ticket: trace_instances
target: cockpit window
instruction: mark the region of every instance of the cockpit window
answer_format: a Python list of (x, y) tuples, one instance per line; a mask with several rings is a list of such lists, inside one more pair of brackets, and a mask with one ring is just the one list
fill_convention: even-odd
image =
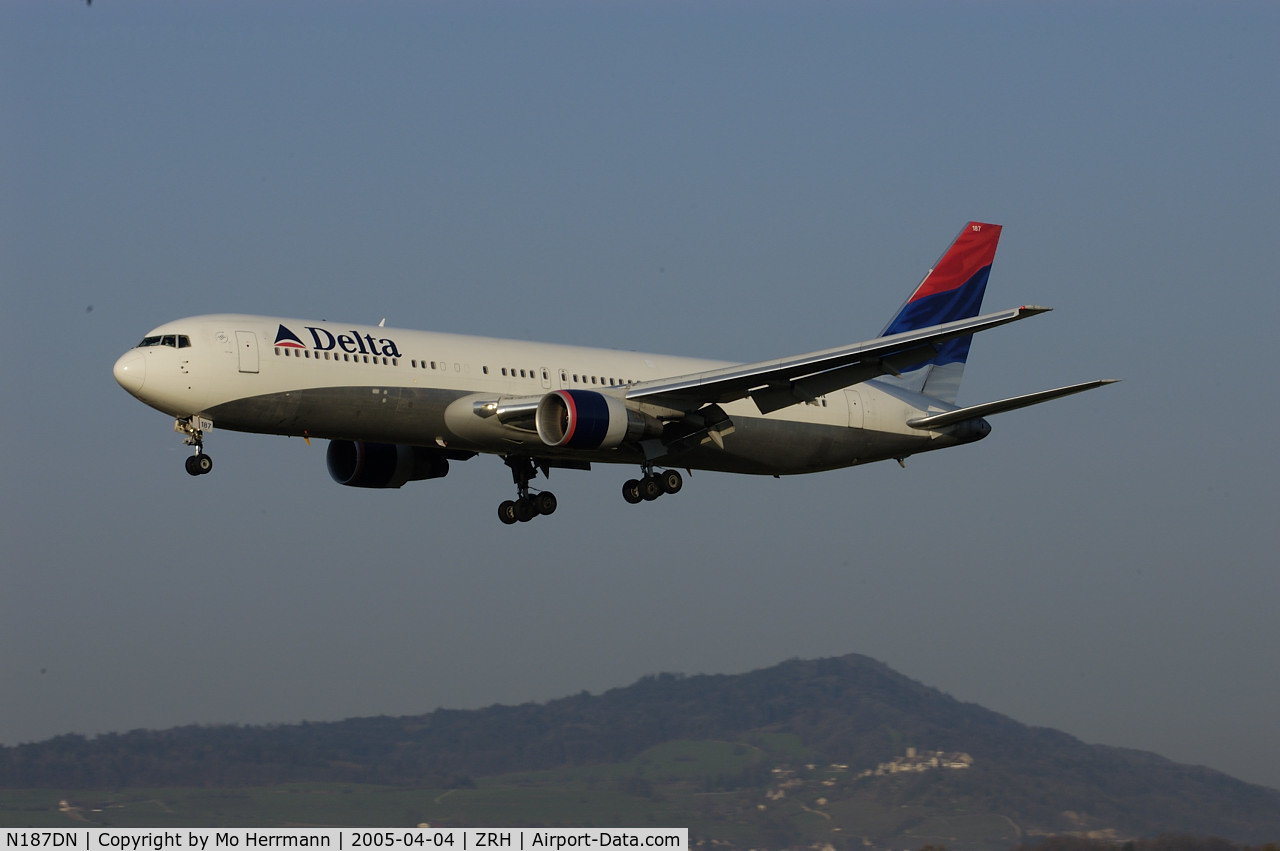
[(138, 345), (139, 348), (143, 347), (162, 346), (174, 348), (185, 348), (191, 346), (189, 335), (170, 335), (158, 335), (145, 337)]

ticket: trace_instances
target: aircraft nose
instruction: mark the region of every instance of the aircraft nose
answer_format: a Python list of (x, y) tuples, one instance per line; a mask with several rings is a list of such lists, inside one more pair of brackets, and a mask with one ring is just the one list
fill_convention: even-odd
[(145, 355), (135, 350), (126, 353), (117, 360), (113, 368), (114, 377), (121, 386), (131, 394), (136, 396), (142, 389), (145, 379)]

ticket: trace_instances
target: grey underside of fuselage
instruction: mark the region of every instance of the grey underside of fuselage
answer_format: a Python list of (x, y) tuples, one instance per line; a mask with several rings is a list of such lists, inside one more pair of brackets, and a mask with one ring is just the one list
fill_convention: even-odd
[(214, 421), (215, 428), (259, 433), (430, 446), (448, 433), (444, 431), (444, 410), (450, 403), (467, 394), (462, 392), (419, 388), (358, 386), (319, 388), (246, 397), (213, 407), (203, 412)]
[[(445, 411), (450, 404), (471, 393), (449, 390), (366, 386), (319, 388), (238, 399), (203, 411), (218, 429), (337, 440), (350, 440), (446, 448), (504, 455), (525, 455), (551, 461), (639, 464), (646, 460), (638, 445), (586, 452), (547, 447), (535, 433), (505, 428), (502, 439), (481, 441), (460, 437), (446, 426)], [(768, 418), (736, 416), (732, 433), (723, 436), (723, 448), (708, 440), (673, 454), (649, 459), (659, 466), (766, 475), (788, 475), (841, 468), (936, 448), (917, 438), (831, 425)]]

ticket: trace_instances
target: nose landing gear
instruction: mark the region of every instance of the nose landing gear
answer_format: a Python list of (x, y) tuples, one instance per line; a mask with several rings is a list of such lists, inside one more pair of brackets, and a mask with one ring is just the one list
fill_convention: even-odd
[(203, 452), (203, 439), (205, 431), (212, 429), (212, 420), (196, 415), (175, 420), (174, 430), (184, 435), (184, 444), (194, 447), (194, 454), (186, 459), (185, 468), (188, 474), (192, 476), (204, 475), (212, 471), (213, 465), (211, 457)]

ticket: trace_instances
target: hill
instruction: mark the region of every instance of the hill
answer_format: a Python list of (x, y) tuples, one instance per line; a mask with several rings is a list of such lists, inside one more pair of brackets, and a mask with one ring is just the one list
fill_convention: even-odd
[[(503, 810), (466, 805), (515, 790), (538, 790), (549, 803), (557, 790), (608, 793), (615, 813), (687, 819), (706, 835), (729, 842), (784, 847), (788, 838), (852, 847), (913, 837), (948, 840), (949, 847), (1006, 847), (1026, 835), (1070, 832), (1129, 838), (1173, 832), (1220, 836), (1235, 842), (1262, 843), (1280, 838), (1280, 793), (1203, 768), (1176, 764), (1151, 753), (1086, 744), (1061, 732), (1026, 725), (915, 682), (864, 656), (790, 662), (741, 675), (655, 675), (596, 696), (585, 693), (545, 703), (268, 727), (201, 726), (86, 737), (68, 736), (0, 750), (0, 788), (81, 790), (135, 787), (236, 787), (307, 783), (457, 790), (430, 799), (445, 806), (402, 810), (437, 823), (496, 825)], [(561, 803), (542, 811), (541, 824), (609, 824), (607, 815)]]

